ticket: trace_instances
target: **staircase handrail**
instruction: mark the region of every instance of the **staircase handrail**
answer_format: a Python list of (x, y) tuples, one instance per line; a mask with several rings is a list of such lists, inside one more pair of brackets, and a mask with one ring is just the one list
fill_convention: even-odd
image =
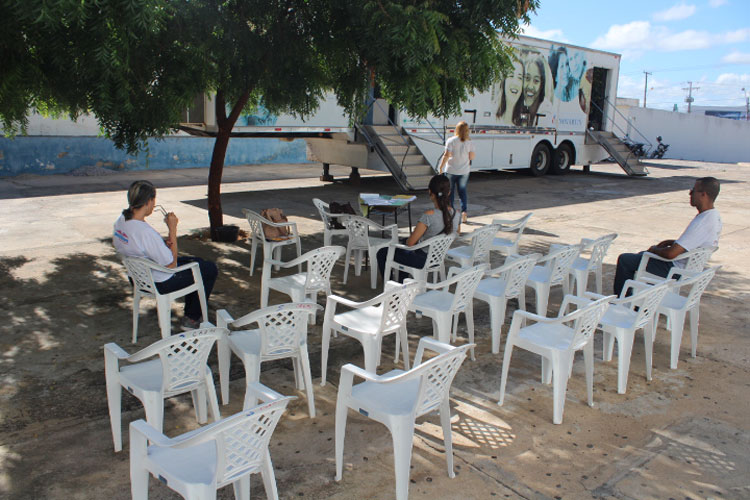
[[(653, 149), (653, 144), (637, 129), (631, 120), (630, 120), (621, 112), (617, 108), (610, 100), (604, 97), (604, 101), (628, 124), (632, 130), (633, 130), (643, 139), (643, 143), (648, 145), (648, 147), (644, 152), (644, 156)], [(613, 128), (615, 128), (621, 132), (623, 137), (630, 139), (630, 134), (624, 130), (615, 123), (614, 117), (607, 116), (607, 120), (612, 122)], [(597, 108), (601, 113), (603, 118), (606, 116), (602, 108), (597, 105), (592, 99), (591, 104)]]

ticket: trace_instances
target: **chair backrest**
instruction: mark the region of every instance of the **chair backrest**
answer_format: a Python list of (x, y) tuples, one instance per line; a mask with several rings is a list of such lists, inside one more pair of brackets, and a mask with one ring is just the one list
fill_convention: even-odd
[(439, 269), (443, 264), (445, 260), (445, 256), (452, 243), (455, 239), (457, 233), (453, 232), (447, 235), (441, 234), (428, 239), (429, 247), (424, 267), (425, 270), (430, 270)]
[(591, 245), (590, 250), (590, 256), (588, 266), (589, 269), (594, 269), (601, 266), (608, 250), (617, 235), (615, 232), (596, 239)]
[(217, 448), (217, 464), (216, 473), (217, 485), (227, 484), (249, 473), (260, 470), (267, 455), (269, 442), (277, 424), (291, 398), (287, 397), (267, 403), (245, 410), (225, 419), (211, 429), (214, 435)]
[(403, 284), (392, 282), (387, 282), (384, 288), (381, 305), (382, 309), (380, 332), (385, 333), (395, 331), (405, 324), (408, 309), (420, 289), (420, 283), (417, 281), (409, 280)]
[(213, 327), (211, 328), (202, 328), (174, 335), (156, 343), (152, 347), (158, 347), (158, 354), (161, 361), (163, 377), (163, 393), (181, 392), (186, 388), (204, 380), (206, 375), (207, 359), (214, 344), (226, 330), (222, 328)]
[(528, 214), (514, 221), (503, 221), (499, 219), (493, 220), (492, 224), (498, 227), (500, 231), (508, 233), (509, 232), (516, 233), (514, 243), (518, 243), (523, 232), (530, 218), (533, 214), (533, 212), (529, 212)]
[(687, 278), (683, 277), (679, 283), (683, 287), (690, 286), (685, 306), (687, 310), (697, 306), (699, 303), (702, 295), (715, 274), (721, 266), (715, 266), (696, 273), (694, 276)]
[(688, 271), (697, 271), (699, 272), (704, 270), (711, 256), (717, 249), (717, 247), (699, 247), (683, 254), (685, 264), (684, 269)]
[(348, 231), (349, 239), (349, 248), (366, 249), (370, 247), (369, 230), (372, 221), (364, 217), (353, 215), (341, 218), (341, 223), (345, 226)]
[(605, 297), (595, 301), (561, 318), (562, 323), (574, 322), (572, 328), (574, 332), (571, 340), (570, 349), (577, 349), (586, 344), (592, 337), (599, 322), (609, 305), (610, 300), (615, 297)]
[(636, 328), (642, 328), (651, 321), (665, 295), (669, 290), (671, 285), (670, 281), (665, 281), (648, 287), (628, 298), (632, 307), (637, 307), (637, 314), (634, 326)]
[(453, 296), (452, 310), (455, 311), (463, 310), (464, 308), (472, 306), (472, 300), (477, 287), (483, 276), (487, 268), (486, 264), (482, 264), (465, 270), (458, 274), (455, 289)]
[(549, 281), (550, 285), (554, 285), (561, 284), (566, 279), (575, 260), (578, 256), (580, 252), (580, 245), (569, 245), (557, 249), (550, 252), (549, 256), (551, 257), (547, 263), (549, 274)]
[(324, 231), (330, 230), (332, 227), (332, 219), (330, 216), (330, 209), (329, 204), (317, 198), (313, 198), (313, 203), (318, 211), (324, 226)]
[(541, 254), (536, 253), (523, 256), (515, 256), (511, 259), (507, 261), (507, 267), (502, 273), (500, 277), (505, 283), (505, 298), (511, 298), (518, 297), (520, 294), (525, 293), (525, 285), (537, 261), (541, 258)]
[(262, 333), (261, 338), (261, 356), (267, 356), (272, 357), (287, 354), (299, 350), (300, 346), (307, 336), (307, 323), (311, 312), (315, 312), (319, 306), (311, 303), (289, 303), (267, 307), (257, 312), (263, 314), (256, 320)]
[(302, 256), (306, 260), (307, 264), (305, 287), (305, 293), (320, 291), (328, 292), (330, 288), (330, 279), (333, 268), (336, 261), (345, 251), (344, 247), (336, 246), (329, 246), (316, 249), (309, 252)]
[(258, 213), (254, 211), (247, 209), (242, 209), (242, 211), (245, 215), (250, 226), (251, 237), (258, 240), (263, 241), (265, 240), (265, 236), (263, 230), (262, 223), (268, 223), (269, 221), (264, 218)]
[(418, 365), (408, 372), (410, 376), (420, 377), (420, 387), (418, 401), (416, 408), (416, 416), (424, 415), (438, 408), (444, 399), (448, 397), (452, 382), (458, 370), (465, 359), (471, 344), (455, 347), (448, 351)]
[(151, 261), (145, 258), (133, 257), (123, 257), (122, 260), (129, 276), (133, 281), (135, 286), (140, 290), (155, 295), (157, 292), (151, 270)]
[(500, 227), (491, 224), (475, 230), (471, 236), (471, 241), (473, 264), (484, 262), (489, 263), (489, 257), (493, 239)]

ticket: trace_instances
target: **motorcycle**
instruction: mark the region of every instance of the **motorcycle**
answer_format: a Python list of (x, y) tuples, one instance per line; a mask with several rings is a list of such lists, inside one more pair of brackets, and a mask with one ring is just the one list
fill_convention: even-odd
[(635, 142), (630, 139), (627, 135), (623, 140), (623, 142), (628, 148), (631, 152), (636, 158), (642, 158), (645, 154), (644, 144)]
[(657, 147), (650, 153), (649, 158), (654, 159), (662, 159), (669, 147), (669, 145), (662, 142), (662, 137), (658, 135), (657, 140)]

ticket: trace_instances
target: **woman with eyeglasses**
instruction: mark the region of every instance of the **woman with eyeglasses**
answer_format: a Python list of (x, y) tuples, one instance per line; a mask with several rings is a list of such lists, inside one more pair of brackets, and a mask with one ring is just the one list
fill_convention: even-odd
[[(152, 214), (156, 206), (156, 189), (150, 181), (140, 180), (132, 183), (127, 192), (128, 206), (114, 223), (113, 245), (118, 253), (127, 257), (139, 257), (148, 259), (163, 267), (172, 268), (192, 262), (198, 262), (207, 300), (208, 300), (219, 272), (215, 263), (195, 257), (178, 257), (177, 227), (179, 220), (173, 212), (168, 213), (159, 207), (162, 212), (168, 229), (168, 236), (165, 240), (145, 219)], [(170, 274), (154, 270), (152, 275), (159, 293), (167, 293), (187, 287), (193, 283), (193, 275), (191, 270), (185, 270), (175, 274)], [(202, 314), (198, 293), (194, 292), (186, 296), (182, 329), (187, 330), (199, 328)]]

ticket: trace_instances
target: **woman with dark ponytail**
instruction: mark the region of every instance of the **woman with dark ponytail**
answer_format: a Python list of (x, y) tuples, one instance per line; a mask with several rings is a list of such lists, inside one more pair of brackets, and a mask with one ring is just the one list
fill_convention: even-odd
[[(434, 207), (426, 211), (420, 218), (411, 234), (406, 241), (406, 246), (412, 246), (440, 234), (458, 233), (460, 229), (461, 218), (460, 213), (454, 209), (450, 201), (450, 181), (445, 174), (432, 176), (428, 187), (429, 195)], [(424, 267), (428, 253), (421, 249), (412, 251), (396, 248), (394, 255), (394, 262), (418, 268)], [(382, 276), (384, 271), (388, 248), (383, 248), (377, 252), (378, 267)]]
[[(172, 212), (166, 213), (164, 220), (168, 228), (168, 236), (166, 240), (144, 220), (151, 215), (156, 205), (156, 189), (150, 181), (140, 180), (132, 183), (127, 194), (128, 206), (114, 224), (113, 244), (117, 252), (123, 256), (146, 258), (164, 267), (173, 268), (191, 262), (198, 262), (207, 300), (210, 295), (218, 274), (217, 266), (212, 262), (195, 257), (178, 257), (177, 231), (178, 217)], [(153, 275), (156, 286), (160, 293), (167, 293), (184, 288), (193, 283), (192, 270), (186, 270), (175, 274), (153, 271)], [(186, 296), (185, 305), (185, 314), (182, 327), (187, 330), (198, 328), (203, 317), (197, 291)]]

